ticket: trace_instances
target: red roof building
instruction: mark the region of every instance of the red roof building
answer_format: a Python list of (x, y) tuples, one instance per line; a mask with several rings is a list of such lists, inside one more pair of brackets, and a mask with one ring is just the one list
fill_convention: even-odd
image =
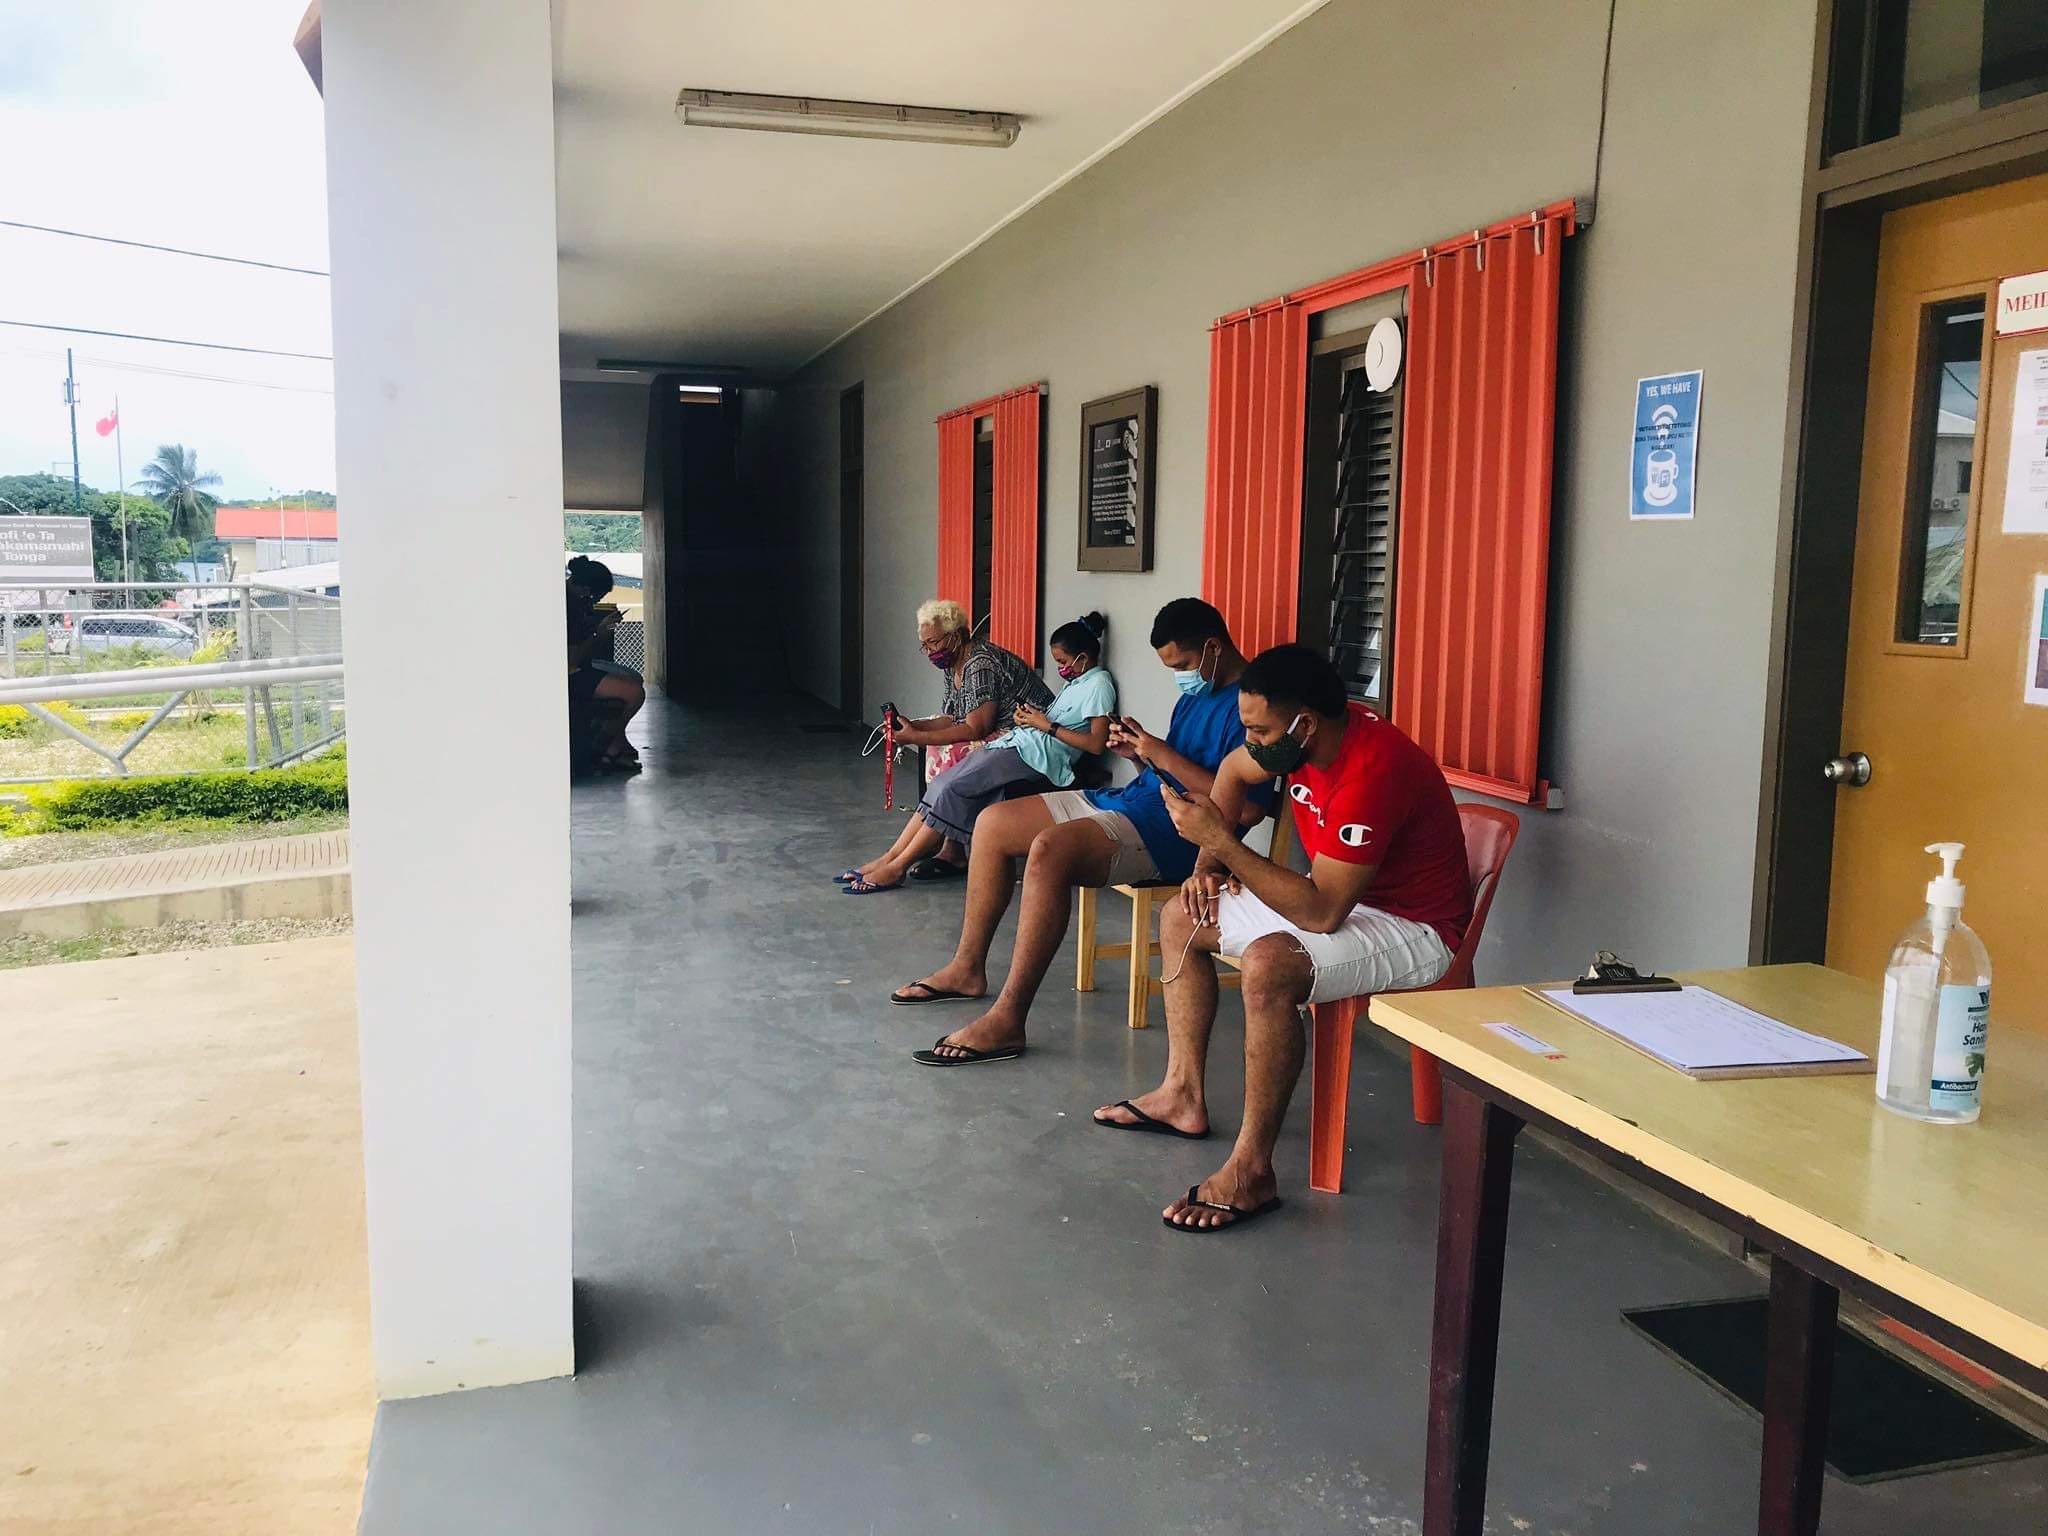
[(247, 506), (220, 506), (215, 511), (214, 526), (215, 536), (224, 541), (284, 538), (288, 540), (332, 541), (338, 540), (338, 513), (336, 509)]

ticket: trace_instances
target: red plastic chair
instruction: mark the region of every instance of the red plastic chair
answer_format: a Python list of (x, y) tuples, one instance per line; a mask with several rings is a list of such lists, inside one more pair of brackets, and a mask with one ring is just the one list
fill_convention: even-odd
[[(1370, 994), (1314, 1005), (1311, 1090), (1311, 1188), (1335, 1194), (1341, 1190), (1354, 1025), (1365, 1014)], [(1491, 806), (1461, 804), (1459, 808), (1474, 895), (1473, 915), (1450, 966), (1442, 978), (1417, 992), (1474, 987), (1473, 962), (1502, 870), (1519, 833), (1519, 819), (1511, 812)], [(1419, 1124), (1439, 1125), (1442, 1115), (1442, 1078), (1437, 1059), (1418, 1048), (1411, 1048), (1411, 1091), (1413, 1116)]]

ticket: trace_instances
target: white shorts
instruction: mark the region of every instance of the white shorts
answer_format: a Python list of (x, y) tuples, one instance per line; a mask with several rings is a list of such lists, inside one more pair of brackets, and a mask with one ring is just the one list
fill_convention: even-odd
[(1089, 801), (1084, 792), (1073, 790), (1055, 790), (1039, 797), (1054, 822), (1087, 821), (1096, 826), (1110, 842), (1112, 850), (1107, 881), (1108, 885), (1157, 883), (1161, 875), (1135, 824), (1124, 813), (1099, 810)]
[(1217, 909), (1220, 954), (1238, 959), (1258, 938), (1284, 933), (1296, 941), (1311, 961), (1314, 977), (1309, 1003), (1429, 986), (1449, 970), (1453, 958), (1436, 929), (1365, 905), (1356, 906), (1335, 933), (1323, 934), (1300, 930), (1248, 890), (1221, 892)]

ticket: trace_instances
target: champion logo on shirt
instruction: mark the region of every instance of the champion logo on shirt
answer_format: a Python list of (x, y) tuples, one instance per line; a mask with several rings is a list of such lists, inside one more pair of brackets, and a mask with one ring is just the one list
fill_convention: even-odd
[(1299, 805), (1305, 807), (1315, 815), (1317, 827), (1322, 828), (1325, 824), (1323, 811), (1314, 802), (1307, 786), (1298, 782), (1289, 782), (1288, 791), (1291, 798)]
[(1356, 848), (1365, 846), (1373, 834), (1373, 830), (1369, 825), (1354, 823), (1341, 826), (1337, 834), (1340, 842), (1346, 846)]

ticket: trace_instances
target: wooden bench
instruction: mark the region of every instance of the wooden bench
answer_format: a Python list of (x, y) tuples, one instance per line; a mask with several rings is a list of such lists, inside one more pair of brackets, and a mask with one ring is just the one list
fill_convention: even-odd
[[(1079, 892), (1076, 990), (1094, 992), (1096, 962), (1121, 958), (1128, 962), (1128, 1026), (1133, 1029), (1148, 1028), (1150, 1000), (1163, 992), (1158, 974), (1153, 971), (1152, 958), (1160, 955), (1155, 918), (1159, 908), (1181, 890), (1179, 881), (1113, 885), (1110, 889), (1131, 899), (1131, 942), (1103, 944), (1098, 941), (1099, 890), (1083, 886)], [(1291, 802), (1284, 802), (1275, 822), (1269, 858), (1286, 864), (1295, 845)], [(1228, 990), (1238, 988), (1241, 979), (1233, 972), (1219, 977), (1219, 984)]]

